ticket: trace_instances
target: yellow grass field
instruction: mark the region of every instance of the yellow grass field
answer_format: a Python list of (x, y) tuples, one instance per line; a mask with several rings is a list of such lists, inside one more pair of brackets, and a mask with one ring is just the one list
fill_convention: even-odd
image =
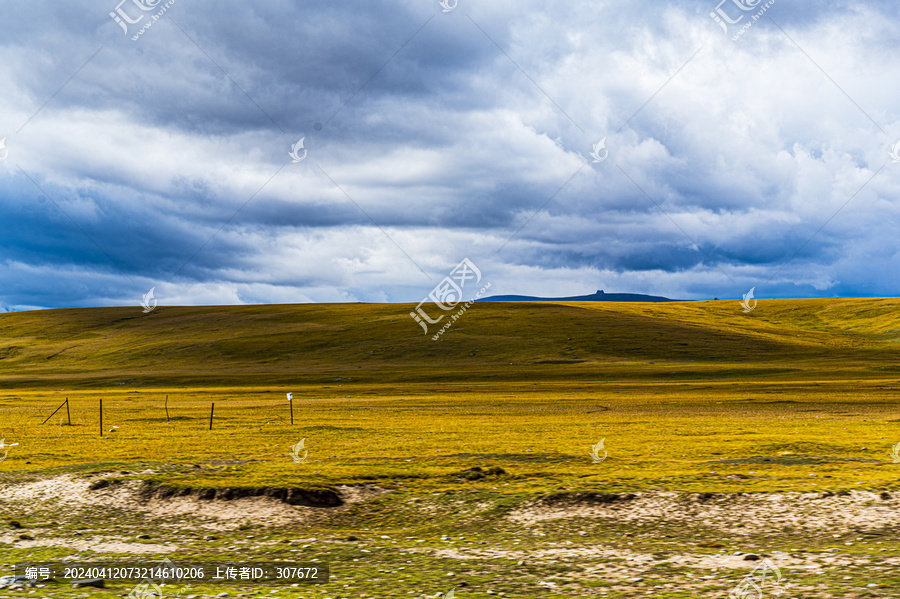
[[(434, 596), (454, 588), (458, 597), (634, 597), (725, 597), (758, 564), (734, 553), (753, 553), (783, 565), (778, 591), (786, 597), (900, 597), (898, 502), (900, 420), (897, 351), (900, 334), (900, 301), (892, 299), (764, 300), (747, 315), (736, 301), (647, 304), (583, 303), (477, 303), (436, 342), (422, 332), (403, 305), (309, 305), (161, 308), (144, 315), (139, 308), (71, 309), (0, 315), (0, 436), (13, 445), (0, 465), (0, 514), (19, 525), (0, 531), (0, 546), (8, 563), (24, 559), (61, 560), (79, 546), (81, 557), (182, 556), (216, 560), (226, 555), (307, 557), (331, 564), (328, 585), (282, 590), (303, 597)], [(285, 504), (272, 496), (244, 496), (265, 489), (296, 489), (335, 498), (340, 505)], [(303, 438), (308, 455), (297, 463), (289, 452)], [(223, 588), (195, 584), (193, 593), (215, 595)], [(101, 593), (128, 593), (125, 583), (110, 583)], [(226, 592), (246, 594), (270, 589), (250, 585)], [(58, 584), (54, 596), (84, 593)], [(68, 397), (71, 427), (65, 407), (41, 424)], [(292, 425), (286, 392), (294, 397)]]

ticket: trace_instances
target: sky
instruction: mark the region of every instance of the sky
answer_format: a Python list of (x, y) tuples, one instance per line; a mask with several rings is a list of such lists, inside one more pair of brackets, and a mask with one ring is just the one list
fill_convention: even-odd
[(87, 306), (137, 306), (152, 287), (160, 306), (322, 302), (420, 302), (466, 257), (496, 294), (583, 295), (599, 289), (689, 299), (740, 298), (754, 287), (756, 297), (858, 297), (899, 295), (900, 59), (897, 48), (900, 6), (893, 2), (569, 0), (417, 0), (217, 2), (202, 0), (5, 1), (0, 11), (0, 311)]

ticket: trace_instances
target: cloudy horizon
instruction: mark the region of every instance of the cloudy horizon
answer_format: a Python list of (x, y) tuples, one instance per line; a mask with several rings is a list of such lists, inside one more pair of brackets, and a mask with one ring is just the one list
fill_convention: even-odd
[(79, 306), (136, 305), (151, 287), (160, 305), (326, 302), (418, 302), (465, 257), (478, 266), (494, 295), (575, 296), (602, 290), (686, 299), (739, 298), (753, 286), (757, 298), (898, 296), (897, 193), (900, 186), (900, 79), (894, 51), (900, 7), (880, 0), (858, 4), (746, 0), (647, 2), (428, 1), (218, 3), (181, 0), (116, 0), (105, 3), (7, 3), (3, 6), (0, 117), (0, 217), (3, 251), (0, 273), (0, 309), (8, 311)]

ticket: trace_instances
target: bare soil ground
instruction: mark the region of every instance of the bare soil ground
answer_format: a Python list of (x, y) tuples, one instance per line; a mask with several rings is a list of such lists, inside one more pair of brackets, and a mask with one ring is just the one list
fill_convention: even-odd
[[(148, 498), (140, 479), (92, 489), (103, 476), (65, 475), (15, 482), (0, 488), (0, 509), (11, 525), (0, 530), (0, 547), (7, 562), (29, 560), (115, 561), (133, 557), (195, 561), (314, 559), (330, 565), (330, 583), (319, 586), (275, 587), (262, 583), (222, 586), (199, 584), (163, 591), (177, 595), (214, 596), (226, 591), (233, 596), (347, 597), (436, 596), (454, 589), (459, 597), (632, 597), (636, 595), (667, 597), (743, 597), (900, 597), (899, 500), (890, 494), (856, 491), (843, 493), (695, 494), (657, 493), (603, 494), (574, 492), (515, 500), (498, 495), (462, 497), (381, 489), (374, 485), (337, 487), (343, 505), (332, 507), (298, 506), (265, 496), (227, 500), (186, 497)], [(20, 583), (0, 590), (0, 598), (25, 594), (41, 597), (84, 596), (88, 594), (128, 595), (135, 582), (110, 581), (105, 589), (75, 589), (61, 582), (32, 587)], [(764, 562), (778, 570), (751, 592), (747, 577)]]

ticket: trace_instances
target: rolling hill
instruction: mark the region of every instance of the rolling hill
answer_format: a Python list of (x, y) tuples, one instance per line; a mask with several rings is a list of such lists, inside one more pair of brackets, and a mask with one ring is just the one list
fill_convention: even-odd
[(161, 307), (146, 315), (137, 307), (95, 308), (38, 311), (0, 314), (0, 386), (84, 386), (196, 384), (274, 384), (280, 381), (319, 382), (337, 377), (351, 377), (360, 382), (396, 382), (422, 380), (555, 378), (642, 377), (670, 378), (673, 367), (705, 372), (795, 370), (800, 377), (806, 363), (837, 377), (843, 372), (884, 374), (894, 367), (900, 331), (900, 299), (831, 299), (823, 300), (762, 300), (755, 311), (744, 315), (737, 301), (644, 303), (557, 302), (488, 302), (474, 305), (436, 342), (409, 317), (412, 305), (384, 304), (308, 304), (200, 307)]

